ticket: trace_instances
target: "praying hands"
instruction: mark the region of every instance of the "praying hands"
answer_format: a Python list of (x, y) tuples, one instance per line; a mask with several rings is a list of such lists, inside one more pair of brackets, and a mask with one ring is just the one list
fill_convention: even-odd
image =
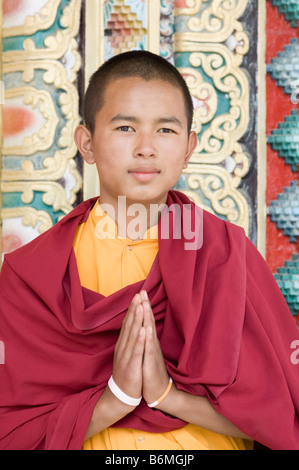
[(118, 421), (134, 410), (143, 398), (150, 407), (154, 407), (162, 411), (185, 421), (221, 434), (244, 439), (249, 438), (215, 410), (206, 397), (195, 396), (177, 389), (168, 374), (156, 331), (155, 321), (146, 291), (142, 291), (133, 298), (123, 322), (119, 337), (115, 347), (114, 356), (113, 371), (107, 387), (96, 404), (85, 438), (85, 440), (100, 432)]
[(96, 405), (85, 437), (87, 439), (107, 428), (127, 415), (138, 405), (143, 397), (148, 404), (152, 405), (165, 394), (165, 390), (169, 390), (170, 379), (168, 375), (156, 331), (155, 322), (150, 303), (146, 292), (142, 291), (133, 298), (123, 322), (119, 337), (115, 346), (112, 375), (105, 390)]
[[(154, 403), (163, 395), (169, 384), (169, 379), (159, 341), (156, 332), (155, 322), (150, 303), (146, 292), (143, 291), (135, 296), (129, 308), (123, 323), (119, 338), (116, 344), (114, 357), (113, 374), (114, 383), (127, 395), (133, 398), (132, 405), (135, 399), (142, 396), (148, 404)], [(119, 395), (116, 390), (117, 397)]]

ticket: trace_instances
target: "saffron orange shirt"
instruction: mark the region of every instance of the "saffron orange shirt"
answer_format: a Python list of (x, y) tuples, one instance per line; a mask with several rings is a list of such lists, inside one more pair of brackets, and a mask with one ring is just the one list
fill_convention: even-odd
[[(100, 293), (104, 296), (108, 296), (128, 285), (144, 280), (148, 275), (158, 252), (158, 230), (156, 225), (145, 232), (143, 239), (135, 241), (119, 236), (115, 222), (102, 209), (98, 201), (92, 209), (86, 222), (79, 226), (73, 244), (81, 285), (89, 289)], [(252, 448), (252, 442), (240, 439), (236, 439), (213, 432), (194, 425), (189, 424), (183, 428), (167, 433), (151, 433), (140, 430), (117, 428), (108, 428), (89, 439), (83, 444), (83, 450), (220, 450), (247, 450)]]

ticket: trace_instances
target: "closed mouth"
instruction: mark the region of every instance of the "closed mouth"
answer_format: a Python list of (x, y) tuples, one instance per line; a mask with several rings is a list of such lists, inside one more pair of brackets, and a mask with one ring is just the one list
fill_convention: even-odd
[(128, 171), (130, 172), (128, 173), (141, 173), (146, 174), (161, 173), (159, 172), (161, 171), (154, 167), (138, 167)]
[(160, 172), (161, 171), (156, 168), (152, 167), (138, 167), (131, 170), (129, 170), (129, 174), (131, 174), (134, 178), (140, 182), (149, 182), (157, 176)]

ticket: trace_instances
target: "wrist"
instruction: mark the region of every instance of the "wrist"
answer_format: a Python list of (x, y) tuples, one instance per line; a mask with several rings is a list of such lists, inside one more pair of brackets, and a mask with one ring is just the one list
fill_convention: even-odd
[(118, 386), (115, 382), (112, 375), (109, 380), (108, 382), (108, 386), (110, 390), (117, 399), (126, 404), (130, 406), (135, 407), (139, 405), (142, 399), (142, 396), (135, 398), (128, 395), (121, 389)]
[(170, 391), (172, 387), (173, 383), (173, 381), (171, 377), (170, 376), (168, 384), (163, 394), (155, 401), (151, 403), (147, 403), (150, 408), (155, 408), (166, 398)]
[(111, 389), (107, 386), (96, 406), (97, 410), (97, 415), (103, 417), (108, 424), (106, 427), (110, 426), (112, 424), (122, 418), (135, 409), (135, 406), (133, 406), (126, 404), (121, 401), (112, 393)]
[(180, 409), (182, 400), (182, 392), (177, 389), (174, 383), (173, 383), (167, 395), (155, 408), (168, 414), (175, 416), (178, 409)]
[(127, 405), (119, 400), (111, 391), (108, 386), (106, 388), (97, 402), (93, 412), (85, 438), (85, 440), (91, 437), (109, 427), (133, 411), (135, 407)]

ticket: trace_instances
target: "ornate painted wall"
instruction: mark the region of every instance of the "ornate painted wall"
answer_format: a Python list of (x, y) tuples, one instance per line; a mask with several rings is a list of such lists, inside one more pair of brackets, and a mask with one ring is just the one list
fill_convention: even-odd
[(73, 139), (73, 133), (76, 126), (80, 121), (77, 85), (78, 72), (82, 64), (81, 56), (78, 51), (79, 30), (81, 13), (81, 0), (51, 0), (19, 1), (3, 0), (3, 29), (2, 78), (5, 88), (5, 103), (3, 108), (2, 183), (2, 250), (3, 254), (25, 243), (53, 225), (61, 217), (70, 211), (75, 203), (82, 184), (82, 178), (75, 159), (77, 151)]
[[(251, 133), (252, 126), (256, 125), (255, 109), (257, 97), (255, 93), (255, 75), (246, 62), (250, 54), (251, 61), (257, 68), (257, 36), (252, 33), (257, 31), (257, 10), (252, 9), (256, 3), (251, 1), (221, 2), (199, 1), (186, 8), (187, 2), (177, 2), (174, 14), (174, 62), (185, 78), (193, 95), (195, 106), (194, 128), (198, 135), (198, 145), (191, 163), (176, 187), (186, 192), (197, 202), (220, 217), (244, 227), (249, 236), (256, 242), (256, 214), (254, 209), (257, 195), (257, 182), (256, 165), (257, 157), (256, 136)], [(245, 28), (248, 16), (252, 22), (252, 32)], [(246, 178), (250, 180), (250, 189), (245, 183)], [(251, 144), (248, 143), (251, 134)]]
[[(5, 103), (3, 107), (2, 186), (2, 255), (27, 242), (54, 224), (73, 207), (84, 199), (99, 193), (100, 189), (95, 169), (84, 165), (73, 143), (73, 132), (80, 119), (81, 99), (90, 74), (106, 59), (125, 50), (147, 49), (160, 54), (175, 65), (184, 76), (191, 90), (195, 107), (194, 127), (198, 136), (198, 145), (191, 162), (176, 186), (205, 208), (220, 217), (242, 226), (267, 260), (284, 290), (290, 269), (296, 269), (298, 246), (298, 189), (294, 182), (298, 179), (298, 121), (296, 95), (298, 44), (290, 40), (298, 38), (298, 0), (290, 1), (291, 8), (286, 7), (286, 2), (276, 0), (24, 0), (3, 0), (2, 59), (2, 78), (5, 88)], [(295, 315), (298, 311), (298, 279), (293, 274), (291, 295), (297, 301), (289, 300)], [(292, 63), (292, 89), (287, 88), (279, 76), (289, 71)], [(286, 220), (289, 200), (293, 201), (289, 229), (286, 223), (280, 228), (281, 220)]]
[(267, 1), (267, 50), (266, 54), (267, 72), (267, 142), (267, 191), (266, 195), (267, 211), (267, 235), (266, 258), (299, 326), (299, 231), (299, 175), (298, 171), (299, 157), (299, 115), (298, 111), (299, 79), (299, 1), (285, 3), (281, 0)]

